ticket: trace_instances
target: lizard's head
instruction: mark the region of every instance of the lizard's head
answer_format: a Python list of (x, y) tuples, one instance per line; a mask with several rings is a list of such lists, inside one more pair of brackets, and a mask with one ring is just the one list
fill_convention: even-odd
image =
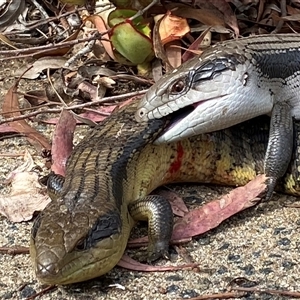
[(272, 107), (270, 93), (265, 89), (259, 87), (255, 72), (252, 71), (253, 65), (243, 56), (230, 53), (226, 54), (225, 50), (221, 54), (213, 50), (205, 52), (201, 57), (196, 57), (186, 63), (171, 73), (163, 77), (155, 84), (150, 89), (142, 99), (138, 107), (136, 115), (137, 121), (160, 118), (176, 112), (176, 117), (172, 123), (157, 140), (157, 142), (169, 142), (199, 134), (213, 131), (223, 129), (259, 115), (270, 112)]
[(52, 284), (66, 284), (88, 280), (103, 275), (112, 269), (119, 261), (125, 249), (130, 231), (128, 224), (122, 222), (121, 217), (118, 213), (106, 209), (104, 204), (99, 210), (103, 213), (82, 204), (70, 211), (60, 200), (52, 202), (36, 220), (32, 230), (30, 251), (37, 278), (43, 283)]

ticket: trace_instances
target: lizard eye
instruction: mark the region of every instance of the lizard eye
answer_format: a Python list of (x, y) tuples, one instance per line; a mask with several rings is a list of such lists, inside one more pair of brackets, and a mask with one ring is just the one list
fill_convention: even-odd
[(172, 86), (170, 90), (171, 94), (177, 94), (181, 92), (185, 89), (185, 85), (184, 81), (180, 80), (176, 82), (172, 85)]
[(83, 238), (79, 240), (76, 245), (75, 248), (77, 251), (82, 251), (86, 249), (86, 242), (84, 238)]

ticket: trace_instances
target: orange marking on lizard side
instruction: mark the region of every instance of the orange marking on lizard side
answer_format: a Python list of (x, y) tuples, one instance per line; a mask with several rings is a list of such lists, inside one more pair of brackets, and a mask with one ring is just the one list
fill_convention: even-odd
[(177, 156), (173, 162), (172, 162), (168, 171), (171, 174), (175, 173), (180, 169), (182, 164), (182, 160), (184, 152), (181, 142), (178, 142), (177, 145)]

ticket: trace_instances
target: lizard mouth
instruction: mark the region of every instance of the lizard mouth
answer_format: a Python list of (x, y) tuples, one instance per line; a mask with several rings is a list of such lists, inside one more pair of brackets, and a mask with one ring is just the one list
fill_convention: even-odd
[(181, 121), (185, 118), (196, 109), (201, 105), (206, 102), (211, 100), (222, 99), (227, 94), (216, 97), (213, 97), (208, 99), (202, 100), (199, 101), (184, 107), (179, 109), (178, 110), (171, 113), (171, 122), (164, 132), (166, 132), (172, 128)]
[(178, 110), (170, 114), (171, 118), (171, 122), (170, 123), (163, 132), (162, 134), (163, 134), (171, 129), (181, 121), (185, 118), (191, 113), (192, 113), (197, 106), (198, 105), (188, 105), (188, 106), (181, 108)]

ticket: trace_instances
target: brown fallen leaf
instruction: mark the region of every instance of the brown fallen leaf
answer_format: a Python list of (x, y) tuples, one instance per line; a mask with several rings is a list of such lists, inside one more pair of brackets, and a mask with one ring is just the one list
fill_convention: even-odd
[(67, 59), (63, 57), (52, 56), (45, 57), (37, 59), (34, 63), (33, 62), (31, 69), (27, 66), (21, 67), (23, 68), (17, 69), (14, 73), (14, 77), (18, 77), (22, 75), (22, 78), (33, 79), (35, 79), (39, 77), (44, 70), (51, 69), (59, 69), (63, 67), (67, 60)]
[[(50, 49), (40, 50), (38, 51), (31, 47), (32, 51), (28, 51), (27, 53), (33, 53), (32, 57), (36, 59), (47, 56), (62, 56), (69, 52), (72, 47), (73, 46), (68, 46), (61, 48), (61, 47)], [(81, 30), (80, 28), (76, 30), (70, 35), (65, 39), (61, 42), (66, 42), (76, 40)]]
[(130, 270), (148, 272), (155, 272), (172, 271), (185, 269), (189, 269), (197, 267), (200, 264), (193, 263), (176, 266), (154, 266), (146, 264), (141, 263), (133, 259), (126, 255), (123, 255), (121, 259), (118, 263), (117, 265), (119, 266)]
[(159, 25), (159, 32), (162, 45), (164, 45), (170, 42), (180, 39), (191, 30), (187, 22), (186, 18), (182, 18), (172, 14), (169, 10), (164, 16), (161, 21)]
[(153, 30), (153, 39), (152, 37), (153, 43), (153, 49), (156, 57), (162, 60), (163, 62), (171, 67), (167, 57), (166, 52), (162, 43), (159, 31), (160, 25), (163, 19), (163, 15), (159, 15), (154, 18), (155, 22), (155, 24)]
[(266, 175), (259, 175), (243, 187), (239, 187), (217, 200), (212, 201), (201, 207), (190, 212), (180, 219), (175, 223), (172, 238), (173, 241), (188, 238), (202, 234), (213, 228), (217, 227), (222, 222), (237, 213), (258, 203), (260, 199), (259, 197), (266, 189)]
[[(210, 27), (209, 27), (204, 31), (203, 31), (195, 41), (190, 45), (188, 49), (182, 56), (182, 62), (185, 62), (193, 57), (197, 54), (202, 54), (202, 52), (203, 51), (199, 50), (200, 44), (204, 41), (206, 37), (211, 36)], [(209, 44), (211, 43), (211, 39), (209, 39)]]
[(230, 6), (227, 0), (209, 0), (210, 4), (211, 3), (223, 14), (225, 23), (233, 29), (236, 37), (240, 36), (239, 35), (239, 31), (238, 24), (236, 16)]
[(70, 155), (73, 148), (73, 138), (76, 125), (76, 121), (71, 113), (67, 110), (63, 110), (60, 115), (60, 117), (54, 132), (52, 144), (52, 159), (53, 163), (51, 167), (52, 171), (56, 174), (65, 175), (65, 168), (67, 160)]
[(189, 212), (189, 211), (182, 198), (177, 194), (176, 193), (169, 190), (161, 190), (156, 193), (158, 194), (166, 199), (170, 202), (172, 208), (173, 214), (182, 217)]
[(24, 94), (24, 98), (29, 102), (31, 106), (38, 106), (43, 104), (47, 102), (48, 100), (47, 98), (45, 89), (41, 90), (36, 90), (28, 91), (28, 92)]
[[(175, 43), (190, 31), (190, 28), (187, 22), (186, 18), (182, 18), (172, 14), (169, 10), (165, 15), (159, 15), (155, 17), (155, 25), (153, 31), (153, 46), (156, 57), (162, 59), (166, 63), (167, 67), (167, 71), (177, 67), (181, 64), (181, 51), (180, 47), (174, 47), (174, 45), (180, 45), (180, 43)], [(166, 49), (163, 47), (166, 46)]]
[(11, 172), (9, 174), (6, 178), (5, 183), (6, 184), (11, 183), (16, 174), (26, 171), (30, 172), (34, 167), (35, 165), (32, 157), (28, 150), (25, 150), (24, 159), (24, 163)]
[(173, 41), (169, 43), (165, 46), (166, 57), (167, 55), (168, 59), (168, 62), (169, 60), (170, 66), (166, 64), (166, 70), (167, 72), (171, 72), (174, 68), (178, 68), (182, 63), (181, 46), (180, 48), (181, 42), (179, 41)]
[(12, 222), (20, 222), (30, 220), (36, 211), (42, 211), (51, 200), (45, 191), (45, 188), (40, 185), (38, 181), (38, 177), (37, 173), (25, 171), (27, 172), (16, 173), (12, 180), (12, 190), (10, 195), (0, 195), (0, 213), (6, 217)]
[[(81, 91), (83, 94), (88, 95), (84, 97), (89, 100), (87, 101), (95, 101), (104, 97), (106, 90), (106, 88), (103, 89), (103, 92), (98, 90), (97, 86), (92, 84), (87, 81), (82, 81), (82, 82), (78, 84), (77, 89)], [(99, 97), (98, 95), (98, 91), (100, 92)]]
[(224, 27), (225, 29), (225, 24), (223, 15), (218, 9), (213, 7), (213, 5), (210, 9), (202, 8), (198, 9), (191, 7), (185, 5), (180, 3), (170, 3), (166, 6), (169, 10), (173, 10), (173, 14), (181, 17), (184, 18), (197, 20), (203, 24), (215, 27), (217, 26)]
[(6, 134), (15, 133), (17, 132), (14, 128), (7, 124), (1, 124), (0, 127), (0, 134)]
[[(40, 133), (29, 125), (25, 120), (19, 120), (8, 123), (13, 128), (18, 132), (26, 136), (29, 142), (34, 146), (40, 151), (44, 149), (49, 150), (51, 149), (50, 143), (48, 142), (47, 138)], [(17, 91), (18, 81), (10, 88), (5, 96), (2, 106), (2, 113), (3, 117), (8, 118), (16, 117), (21, 115), (19, 108), (19, 103), (17, 97)]]
[(100, 34), (104, 34), (102, 35), (102, 39), (100, 41), (108, 55), (114, 60), (115, 60), (111, 42), (109, 41), (109, 37), (107, 33), (107, 30), (105, 22), (101, 16), (97, 15), (91, 15), (93, 16), (89, 16), (84, 19), (84, 22), (89, 21), (94, 24), (94, 25)]

